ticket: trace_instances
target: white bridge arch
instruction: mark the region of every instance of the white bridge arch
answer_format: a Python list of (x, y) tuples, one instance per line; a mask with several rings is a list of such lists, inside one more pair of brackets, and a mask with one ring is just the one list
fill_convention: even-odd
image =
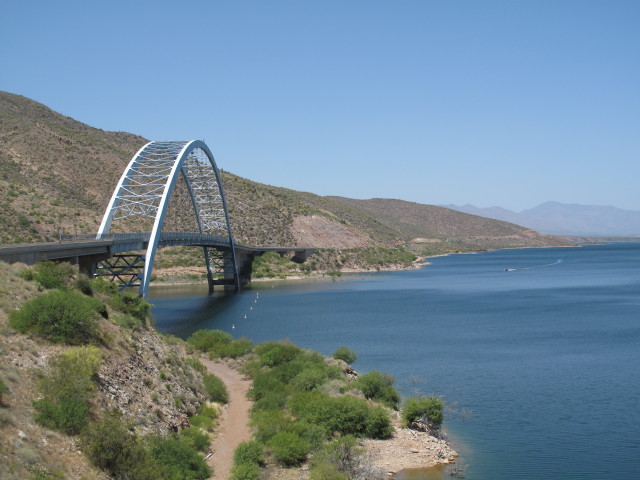
[(153, 226), (149, 237), (139, 291), (143, 296), (147, 295), (155, 255), (158, 248), (169, 202), (179, 175), (183, 175), (194, 209), (199, 233), (226, 238), (222, 247), (203, 246), (210, 289), (214, 284), (213, 275), (224, 271), (225, 277), (232, 274), (235, 289), (239, 289), (239, 278), (236, 260), (235, 244), (229, 219), (228, 210), (220, 175), (211, 151), (203, 141), (193, 141), (150, 142), (142, 147), (134, 156), (123, 173), (114, 191), (97, 234), (98, 239), (108, 236), (113, 221), (139, 216), (153, 219)]

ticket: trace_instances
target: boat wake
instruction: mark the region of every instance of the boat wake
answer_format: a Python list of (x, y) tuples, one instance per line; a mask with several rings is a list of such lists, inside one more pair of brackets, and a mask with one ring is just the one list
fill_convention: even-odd
[(515, 271), (522, 270), (526, 270), (530, 269), (548, 267), (560, 264), (562, 261), (561, 259), (557, 259), (555, 262), (547, 264), (538, 265), (523, 267), (509, 267), (504, 269), (505, 272)]

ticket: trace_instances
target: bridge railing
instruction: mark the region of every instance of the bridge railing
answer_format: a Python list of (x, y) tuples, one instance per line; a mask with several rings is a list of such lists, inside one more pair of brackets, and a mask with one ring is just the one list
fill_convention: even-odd
[[(227, 238), (219, 236), (207, 234), (191, 232), (162, 232), (160, 236), (160, 242), (178, 242), (183, 241), (187, 242), (202, 243), (207, 245), (212, 244), (218, 244), (225, 245), (230, 242)], [(149, 241), (150, 237), (150, 232), (142, 232), (140, 233), (117, 233), (103, 234), (99, 240), (112, 240), (116, 242), (120, 241), (135, 240)], [(96, 235), (88, 234), (80, 235), (60, 235), (60, 242), (73, 242), (97, 240)]]

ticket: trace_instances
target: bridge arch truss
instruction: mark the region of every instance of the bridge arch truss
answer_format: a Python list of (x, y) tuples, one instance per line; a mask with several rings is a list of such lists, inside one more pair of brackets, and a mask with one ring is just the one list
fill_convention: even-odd
[(211, 151), (203, 141), (191, 141), (149, 142), (136, 153), (123, 173), (106, 210), (97, 235), (98, 240), (110, 233), (112, 222), (134, 217), (152, 218), (153, 222), (145, 257), (145, 264), (140, 283), (140, 294), (147, 295), (153, 265), (170, 199), (179, 176), (183, 175), (194, 210), (199, 233), (226, 237), (229, 244), (222, 247), (203, 246), (210, 289), (214, 286), (214, 275), (222, 273), (227, 280), (222, 282), (239, 288), (239, 281), (234, 240), (220, 174)]

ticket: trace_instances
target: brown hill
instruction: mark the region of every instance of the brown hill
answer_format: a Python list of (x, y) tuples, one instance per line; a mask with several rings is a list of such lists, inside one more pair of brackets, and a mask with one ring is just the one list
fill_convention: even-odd
[[(138, 149), (147, 142), (144, 138), (124, 132), (109, 132), (91, 127), (55, 112), (43, 105), (21, 96), (0, 91), (0, 244), (56, 239), (60, 234), (92, 233), (96, 231), (113, 189), (126, 165)], [(223, 171), (223, 180), (236, 239), (240, 243), (269, 246), (304, 246), (346, 248), (411, 244), (415, 253), (421, 253), (422, 246), (429, 245), (429, 250), (450, 251), (479, 248), (560, 245), (568, 243), (558, 238), (543, 236), (519, 226), (453, 211), (445, 208), (387, 199), (358, 200), (336, 197), (323, 197), (309, 193), (264, 185)], [(172, 200), (165, 230), (193, 229), (194, 223), (188, 198), (180, 184)]]

